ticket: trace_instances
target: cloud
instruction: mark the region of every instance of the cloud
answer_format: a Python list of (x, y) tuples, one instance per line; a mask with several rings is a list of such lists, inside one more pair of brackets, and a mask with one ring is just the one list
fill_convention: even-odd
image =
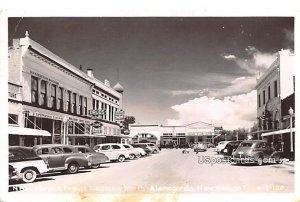
[(207, 89), (197, 89), (195, 90), (176, 90), (166, 91), (167, 94), (171, 94), (173, 96), (191, 95), (197, 95), (202, 96), (209, 90)]
[(249, 47), (245, 48), (246, 53), (250, 56), (250, 59), (248, 59), (237, 57), (233, 55), (223, 53), (221, 56), (222, 57), (227, 60), (231, 60), (235, 62), (239, 68), (244, 70), (248, 73), (253, 76), (258, 74), (258, 72), (262, 72), (266, 71), (271, 64), (275, 61), (277, 56), (276, 53), (265, 53), (260, 51), (256, 48), (252, 46), (247, 46)]
[(220, 125), (227, 129), (234, 129), (244, 127), (251, 127), (255, 121), (256, 113), (256, 91), (254, 90), (249, 93), (242, 94), (233, 96), (229, 96), (222, 99), (211, 98), (206, 96), (199, 97), (182, 104), (172, 106), (172, 109), (178, 113), (179, 117), (178, 119), (168, 119), (168, 124), (177, 125), (190, 123), (200, 121), (211, 122), (216, 125)]
[(216, 125), (220, 125), (229, 130), (245, 127), (246, 128), (252, 127), (256, 120), (256, 116), (257, 94), (255, 89), (256, 81), (256, 77), (259, 72), (264, 73), (276, 59), (278, 53), (267, 53), (259, 51), (258, 49), (252, 46), (248, 46), (245, 50), (248, 55), (247, 58), (238, 57), (231, 54), (220, 54), (223, 59), (235, 62), (238, 67), (246, 71), (245, 76), (233, 78), (226, 87), (215, 89), (206, 89), (205, 93), (196, 98), (190, 100), (184, 103), (170, 107), (178, 114), (179, 119), (168, 119), (168, 124), (177, 125), (186, 124), (199, 121), (210, 122), (214, 123)]
[(236, 59), (236, 56), (232, 55), (222, 54), (220, 55), (225, 59), (229, 60), (233, 60)]

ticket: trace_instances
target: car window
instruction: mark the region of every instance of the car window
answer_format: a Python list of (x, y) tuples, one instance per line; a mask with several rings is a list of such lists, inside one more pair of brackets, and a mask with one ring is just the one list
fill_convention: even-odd
[(63, 148), (64, 153), (72, 153), (74, 151), (70, 148), (64, 147)]
[(112, 145), (112, 149), (120, 149), (122, 148), (118, 145)]
[(151, 146), (156, 146), (153, 144), (148, 144)]
[(130, 148), (130, 146), (126, 145), (122, 145), (126, 148)]
[(267, 144), (265, 143), (261, 143), (261, 147), (264, 148), (268, 147), (267, 146)]
[(52, 149), (51, 147), (51, 153), (54, 154), (58, 154), (63, 153), (63, 150), (61, 148), (57, 147), (53, 147)]
[(241, 147), (250, 147), (254, 144), (250, 142), (251, 143), (247, 142), (243, 142), (245, 143), (241, 143), (240, 146)]
[(80, 148), (77, 148), (80, 153), (86, 153), (86, 149), (84, 148), (78, 147)]
[(25, 158), (25, 154), (23, 152), (16, 150), (10, 150), (10, 158), (13, 159), (17, 160), (18, 159), (24, 159)]
[(110, 149), (110, 145), (105, 145), (101, 147), (101, 150), (109, 150)]
[(38, 155), (45, 154), (49, 154), (49, 149), (47, 148), (41, 148), (43, 149), (38, 149), (37, 152)]

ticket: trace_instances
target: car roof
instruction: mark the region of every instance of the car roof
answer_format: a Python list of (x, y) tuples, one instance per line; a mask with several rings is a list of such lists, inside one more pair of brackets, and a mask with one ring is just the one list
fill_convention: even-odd
[(33, 146), (34, 149), (41, 148), (56, 147), (63, 147), (61, 146), (66, 147), (73, 147), (73, 145), (58, 144), (40, 144), (42, 145), (37, 145)]
[(264, 142), (268, 142), (265, 140), (244, 140), (246, 141), (242, 141), (242, 143), (255, 143)]

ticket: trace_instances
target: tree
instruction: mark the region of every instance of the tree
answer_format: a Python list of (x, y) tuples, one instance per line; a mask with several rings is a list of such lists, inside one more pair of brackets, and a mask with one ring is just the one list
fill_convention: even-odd
[(125, 131), (129, 131), (129, 124), (134, 124), (135, 122), (135, 117), (133, 116), (125, 116), (125, 118), (123, 122), (122, 123), (121, 133), (124, 134), (127, 132)]

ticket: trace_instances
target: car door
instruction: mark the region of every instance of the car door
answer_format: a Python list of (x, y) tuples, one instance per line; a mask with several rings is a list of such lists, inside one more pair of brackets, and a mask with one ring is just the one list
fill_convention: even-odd
[(266, 143), (262, 143), (262, 147), (264, 155), (265, 158), (269, 158), (273, 152), (273, 148), (272, 150), (271, 145), (265, 142)]
[(64, 167), (65, 163), (65, 156), (62, 148), (58, 147), (52, 147), (50, 148), (49, 149), (49, 156), (48, 161), (50, 168), (57, 168)]
[(110, 145), (102, 145), (99, 150), (99, 152), (105, 154), (109, 159), (110, 160), (116, 159), (115, 154), (113, 153)]
[(118, 158), (120, 154), (124, 154), (126, 152), (123, 150), (126, 150), (120, 147), (122, 146), (117, 145), (113, 145), (115, 144), (111, 145), (111, 148), (114, 154), (116, 159)]

